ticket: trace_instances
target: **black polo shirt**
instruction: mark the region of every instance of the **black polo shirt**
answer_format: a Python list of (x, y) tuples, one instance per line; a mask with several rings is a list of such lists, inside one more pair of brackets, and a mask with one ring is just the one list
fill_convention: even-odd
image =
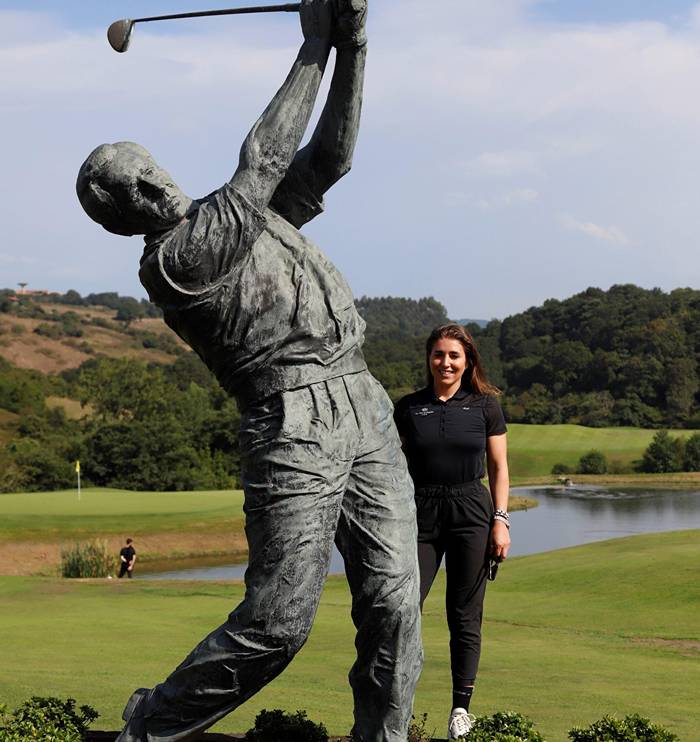
[(444, 402), (437, 398), (431, 386), (399, 399), (395, 409), (394, 418), (400, 435), (402, 439), (410, 473), (416, 487), (440, 485), (456, 485), (480, 479), (485, 476), (485, 463), (486, 437), (505, 434), (507, 430), (501, 407), (494, 396), (474, 394), (462, 388), (454, 396)]

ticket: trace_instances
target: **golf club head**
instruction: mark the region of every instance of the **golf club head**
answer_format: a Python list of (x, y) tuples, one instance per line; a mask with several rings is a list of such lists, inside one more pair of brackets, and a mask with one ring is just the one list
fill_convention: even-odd
[(133, 30), (134, 22), (128, 19), (125, 19), (116, 21), (109, 26), (107, 34), (109, 43), (114, 50), (120, 53), (126, 52), (130, 42), (131, 35)]

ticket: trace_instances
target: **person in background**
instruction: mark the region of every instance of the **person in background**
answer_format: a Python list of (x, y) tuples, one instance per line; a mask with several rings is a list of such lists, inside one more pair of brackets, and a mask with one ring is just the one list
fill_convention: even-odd
[(133, 578), (133, 569), (136, 559), (136, 551), (133, 545), (133, 541), (130, 537), (126, 539), (126, 544), (120, 551), (119, 557), (120, 559), (120, 570), (118, 576), (120, 579), (125, 575), (129, 578)]
[[(456, 739), (469, 733), (475, 719), (469, 711), (480, 656), (483, 603), (489, 570), (493, 580), (497, 564), (507, 557), (510, 543), (508, 507), (509, 485), (505, 422), (497, 397), (500, 393), (487, 379), (472, 337), (459, 325), (447, 324), (436, 328), (426, 342), (428, 383), (425, 388), (402, 398), (396, 405), (395, 419), (414, 484), (417, 509), (421, 609), (444, 555), (446, 564), (446, 610), (449, 629), (453, 695), (451, 712), (448, 722), (448, 739)], [(489, 489), (480, 481), (487, 473)]]

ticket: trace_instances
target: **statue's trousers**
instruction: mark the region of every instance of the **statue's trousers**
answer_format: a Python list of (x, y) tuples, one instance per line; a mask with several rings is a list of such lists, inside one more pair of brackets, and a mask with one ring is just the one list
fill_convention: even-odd
[(414, 692), (422, 663), (415, 516), (413, 488), (392, 420), (392, 404), (378, 382), (366, 371), (283, 392), (248, 406), (243, 415), (240, 438), (244, 472), (246, 526), (249, 548), (245, 598), (224, 624), (204, 639), (166, 680), (144, 696), (142, 708), (148, 742), (172, 742), (191, 739), (253, 695), (286, 667), (308, 637), (328, 569), (334, 539), (343, 557), (352, 596), (352, 618), (357, 629), (357, 659), (349, 674), (355, 702), (354, 742), (405, 742)]

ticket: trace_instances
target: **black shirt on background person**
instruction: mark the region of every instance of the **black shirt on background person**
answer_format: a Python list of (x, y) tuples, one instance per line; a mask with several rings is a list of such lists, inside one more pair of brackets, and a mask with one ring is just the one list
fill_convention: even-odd
[(118, 578), (123, 578), (125, 574), (128, 578), (132, 578), (133, 574), (133, 567), (136, 556), (136, 551), (133, 545), (133, 540), (130, 538), (126, 540), (126, 545), (120, 551), (119, 557), (120, 569), (118, 574)]

